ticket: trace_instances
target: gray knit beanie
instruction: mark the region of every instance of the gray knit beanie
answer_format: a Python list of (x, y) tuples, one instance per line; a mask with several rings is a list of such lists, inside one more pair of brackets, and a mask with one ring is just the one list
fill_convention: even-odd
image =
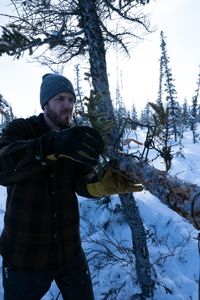
[(49, 72), (48, 74), (46, 74), (42, 77), (42, 81), (40, 89), (40, 103), (42, 108), (42, 110), (47, 103), (47, 102), (58, 94), (63, 92), (67, 92), (73, 95), (75, 99), (75, 94), (73, 86), (71, 82), (65, 77), (61, 75), (54, 73), (50, 74)]

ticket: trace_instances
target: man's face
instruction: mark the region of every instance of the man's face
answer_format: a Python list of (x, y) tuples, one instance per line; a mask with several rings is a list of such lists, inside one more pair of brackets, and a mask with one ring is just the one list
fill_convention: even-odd
[(65, 92), (64, 92), (57, 95), (50, 100), (48, 102), (44, 107), (44, 111), (45, 117), (49, 119), (56, 127), (63, 128), (67, 128), (70, 124), (72, 119), (74, 107), (75, 99), (73, 95), (69, 93)]

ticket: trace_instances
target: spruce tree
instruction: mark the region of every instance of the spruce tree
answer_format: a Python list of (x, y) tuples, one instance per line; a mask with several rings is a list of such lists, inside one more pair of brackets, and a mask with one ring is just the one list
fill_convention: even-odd
[(155, 129), (156, 127), (155, 136), (156, 139), (155, 144), (155, 148), (163, 159), (165, 164), (165, 168), (168, 172), (171, 167), (171, 162), (173, 157), (172, 154), (171, 145), (169, 141), (170, 139), (170, 132), (169, 127), (170, 129), (169, 118), (169, 112), (168, 105), (165, 109), (161, 101), (159, 104), (152, 103), (150, 102), (149, 104), (154, 111), (153, 117), (154, 123)]
[(74, 114), (74, 121), (76, 125), (84, 124), (87, 125), (89, 124), (89, 121), (87, 117), (86, 106), (86, 102), (83, 93), (81, 85), (82, 80), (83, 80), (81, 75), (80, 64), (76, 64), (74, 67), (75, 73), (75, 85), (74, 83), (76, 98), (76, 102)]
[(183, 129), (182, 133), (182, 135), (184, 131), (189, 128), (190, 112), (190, 108), (188, 104), (187, 100), (185, 97), (184, 102), (181, 109), (181, 124)]
[(3, 95), (0, 94), (0, 117), (1, 115), (0, 124), (0, 128), (4, 127), (5, 125), (14, 119), (14, 117), (11, 105), (9, 105), (7, 101), (4, 99)]
[(149, 103), (148, 102), (145, 106), (145, 108), (141, 111), (140, 122), (140, 123), (144, 125), (149, 126), (153, 124), (153, 115), (151, 110), (150, 107)]
[(132, 107), (130, 114), (131, 119), (135, 122), (138, 122), (138, 116), (136, 108), (134, 103), (133, 102)]
[[(170, 127), (169, 128), (170, 133), (174, 135), (174, 139), (176, 142), (178, 137), (179, 131), (178, 133), (179, 111), (179, 105), (176, 99), (177, 98), (177, 94), (175, 86), (171, 68), (169, 66), (169, 58), (167, 52), (165, 39), (163, 31), (161, 31), (161, 53), (160, 66), (161, 70), (160, 75), (159, 89), (161, 90), (161, 86), (163, 83), (165, 88), (164, 91), (166, 96), (165, 100), (169, 111), (169, 115), (168, 113)], [(161, 101), (161, 91), (160, 93), (160, 97), (159, 101)]]
[(198, 113), (198, 100), (200, 92), (200, 71), (198, 75), (197, 85), (197, 89), (195, 90), (195, 94), (192, 98), (191, 116), (191, 122), (190, 120), (191, 129), (193, 136), (193, 143), (196, 143), (197, 141), (198, 134), (197, 131)]

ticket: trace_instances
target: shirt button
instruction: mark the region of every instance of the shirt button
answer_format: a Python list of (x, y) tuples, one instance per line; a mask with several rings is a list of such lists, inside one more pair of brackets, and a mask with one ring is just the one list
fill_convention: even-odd
[(58, 237), (56, 236), (58, 235), (54, 234), (54, 238)]
[(56, 212), (55, 214), (54, 212), (53, 217), (56, 218), (57, 216)]

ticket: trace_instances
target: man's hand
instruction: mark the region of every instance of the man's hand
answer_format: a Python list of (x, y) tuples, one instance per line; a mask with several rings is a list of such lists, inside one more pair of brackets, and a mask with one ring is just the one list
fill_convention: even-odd
[(121, 194), (133, 192), (139, 192), (143, 190), (142, 184), (138, 183), (134, 183), (129, 179), (124, 176), (118, 172), (113, 170), (110, 166), (108, 166), (100, 180), (96, 182), (87, 184), (87, 189), (90, 195), (94, 197), (100, 197), (108, 195), (117, 194)]
[(91, 165), (97, 165), (98, 163), (99, 156), (103, 151), (104, 147), (104, 143), (102, 138), (98, 132), (92, 128), (87, 126), (77, 126), (62, 130), (58, 132), (51, 132), (46, 140), (46, 145), (44, 145), (45, 153), (49, 159), (64, 157), (77, 161), (84, 164)]

